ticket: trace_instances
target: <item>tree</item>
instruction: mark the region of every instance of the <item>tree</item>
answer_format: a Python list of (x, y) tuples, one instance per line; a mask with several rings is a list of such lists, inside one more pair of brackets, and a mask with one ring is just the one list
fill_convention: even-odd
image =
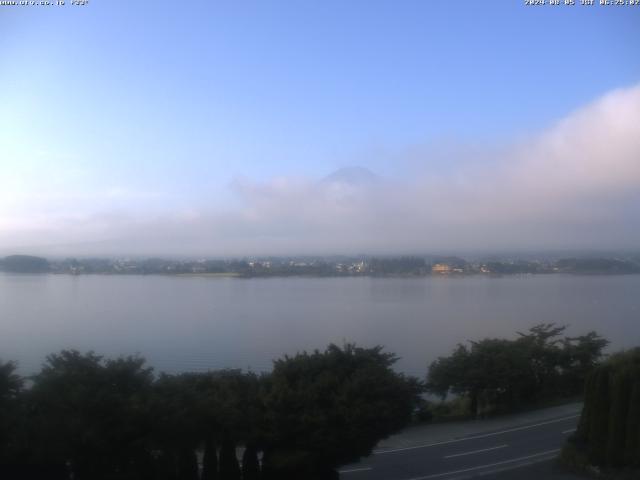
[(570, 438), (564, 452), (565, 458), (586, 458), (586, 462), (602, 467), (640, 467), (640, 347), (612, 356), (605, 364), (598, 366), (589, 374), (586, 385), (584, 407), (576, 434)]
[(126, 474), (144, 475), (149, 465), (148, 451), (145, 447), (149, 419), (146, 414), (148, 395), (153, 378), (151, 369), (144, 366), (144, 358), (129, 357), (106, 361), (91, 352), (84, 354), (74, 351), (63, 351), (58, 354), (49, 356), (40, 373), (34, 377), (34, 383), (28, 398), (32, 415), (30, 419), (33, 439), (34, 463), (70, 464), (75, 478), (81, 479), (122, 478)]
[(365, 349), (348, 344), (341, 348), (332, 344), (323, 352), (303, 353), (277, 360), (267, 384), (264, 398), (269, 432), (265, 442), (263, 463), (267, 471), (276, 472), (279, 479), (294, 478), (335, 478), (335, 468), (369, 454), (379, 440), (402, 428), (409, 422), (421, 388), (417, 381), (396, 373), (390, 368), (397, 359), (394, 355), (383, 352), (381, 347)]
[(251, 443), (247, 445), (243, 454), (242, 463), (242, 480), (258, 480), (260, 477), (260, 467), (257, 455), (257, 450), (256, 446)]
[(553, 323), (542, 323), (530, 328), (527, 334), (518, 332), (519, 338), (517, 342), (519, 347), (523, 349), (528, 358), (530, 380), (531, 380), (529, 395), (540, 397), (550, 395), (557, 388), (562, 360), (562, 351), (559, 345), (563, 342), (560, 337), (565, 331), (568, 326), (557, 326)]
[(202, 480), (218, 480), (218, 462), (216, 444), (211, 436), (205, 440), (203, 459)]
[(608, 464), (617, 467), (624, 465), (625, 447), (627, 424), (629, 409), (629, 401), (631, 394), (632, 384), (630, 376), (632, 370), (628, 368), (622, 368), (620, 371), (614, 372), (611, 377), (611, 402), (609, 420), (609, 428), (606, 451), (606, 460)]
[(21, 391), (23, 384), (23, 379), (15, 373), (16, 365), (14, 362), (4, 362), (0, 361), (0, 401), (3, 406), (7, 402), (15, 399)]
[(603, 351), (610, 342), (593, 331), (585, 335), (565, 338), (562, 342), (562, 373), (561, 382), (567, 392), (572, 393), (579, 392), (584, 386), (588, 375), (598, 364), (603, 356)]
[(474, 417), (494, 409), (511, 410), (524, 402), (531, 403), (540, 400), (578, 394), (582, 391), (583, 380), (600, 359), (604, 348), (608, 342), (594, 332), (576, 338), (560, 338), (567, 327), (551, 323), (535, 325), (526, 333), (519, 333), (519, 337), (514, 340), (502, 339), (486, 339), (470, 342), (470, 347), (458, 345), (449, 357), (440, 357), (430, 365), (427, 378), (427, 390), (444, 398), (449, 392), (469, 398), (469, 414)]
[(22, 391), (23, 383), (23, 379), (15, 373), (16, 368), (16, 364), (12, 362), (4, 362), (0, 361), (0, 465), (8, 465), (15, 457), (18, 453), (20, 449), (19, 443), (17, 438), (19, 433), (22, 429), (20, 424), (22, 413), (18, 401), (18, 397)]
[(229, 434), (225, 434), (222, 441), (220, 453), (220, 480), (240, 480), (241, 473), (239, 463), (236, 454), (236, 445)]
[(194, 452), (205, 438), (204, 433), (206, 425), (200, 409), (200, 401), (198, 389), (200, 374), (188, 373), (173, 375), (163, 374), (154, 382), (149, 407), (150, 415), (154, 420), (151, 432), (153, 448), (162, 453), (163, 469), (171, 472), (173, 478), (180, 480), (190, 480), (197, 465)]
[(255, 444), (261, 438), (263, 409), (259, 396), (260, 382), (256, 375), (235, 370), (223, 370), (200, 373), (187, 373), (176, 375), (161, 374), (153, 388), (152, 415), (155, 420), (153, 438), (159, 450), (170, 453), (170, 462), (178, 478), (190, 478), (194, 459), (188, 467), (187, 458), (193, 459), (191, 453), (204, 445), (203, 479), (235, 479), (240, 477), (240, 469), (236, 454), (236, 444)]
[(448, 357), (440, 357), (429, 366), (427, 388), (430, 393), (440, 396), (444, 400), (452, 390), (456, 393), (466, 393), (466, 375), (471, 364), (470, 351), (465, 345), (458, 344), (452, 354)]
[[(401, 428), (409, 421), (421, 391), (419, 381), (395, 373), (391, 367), (397, 358), (379, 348), (363, 349), (350, 344), (342, 348), (331, 345), (326, 351), (301, 354), (275, 361), (273, 374), (263, 376), (232, 370), (154, 376), (141, 357), (106, 359), (91, 352), (64, 351), (48, 357), (30, 389), (22, 390), (22, 379), (15, 374), (15, 364), (0, 364), (0, 477), (11, 479), (26, 476), (56, 480), (153, 480), (243, 480), (276, 478), (282, 480), (303, 478), (311, 480), (337, 478), (336, 467), (368, 454), (379, 440)], [(196, 453), (204, 447), (203, 470), (199, 476)], [(236, 446), (245, 446), (241, 470), (236, 454)], [(257, 458), (262, 451), (262, 469)], [(14, 465), (5, 464), (10, 456)]]
[(512, 341), (497, 339), (486, 339), (478, 342), (471, 342), (471, 349), (461, 344), (456, 348), (450, 357), (441, 357), (430, 365), (428, 376), (427, 387), (430, 392), (438, 394), (444, 398), (450, 392), (459, 395), (467, 396), (470, 400), (469, 412), (471, 416), (478, 416), (480, 409), (485, 410), (493, 405), (504, 404), (510, 409), (519, 397), (526, 379), (527, 361), (525, 353)]
[(636, 365), (631, 371), (631, 392), (629, 398), (627, 421), (630, 428), (627, 428), (625, 441), (624, 454), (624, 464), (634, 467), (640, 467), (640, 375), (640, 366)]
[(180, 480), (198, 480), (198, 467), (196, 454), (194, 449), (187, 447), (181, 449), (178, 455), (178, 472)]

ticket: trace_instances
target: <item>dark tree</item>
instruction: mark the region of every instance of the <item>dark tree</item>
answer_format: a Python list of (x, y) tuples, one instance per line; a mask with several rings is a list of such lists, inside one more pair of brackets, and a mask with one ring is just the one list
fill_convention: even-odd
[(181, 450), (179, 454), (178, 460), (179, 468), (179, 476), (180, 480), (198, 480), (198, 468), (197, 459), (196, 455), (195, 450), (187, 447)]
[(241, 475), (239, 463), (236, 454), (236, 446), (230, 435), (226, 434), (223, 437), (220, 453), (220, 480), (240, 480)]
[(14, 362), (4, 362), (0, 361), (0, 401), (3, 406), (7, 402), (15, 400), (19, 393), (21, 392), (23, 384), (23, 380), (19, 375), (15, 373), (16, 365)]
[(603, 355), (603, 351), (610, 342), (603, 338), (595, 332), (592, 331), (582, 336), (565, 338), (562, 342), (562, 374), (561, 381), (564, 388), (567, 392), (572, 393), (581, 390), (585, 384), (588, 375), (598, 363)]
[(154, 449), (162, 452), (166, 468), (175, 473), (177, 480), (190, 479), (192, 455), (204, 439), (203, 426), (203, 418), (199, 409), (199, 397), (196, 385), (199, 379), (199, 374), (187, 374), (173, 375), (162, 374), (156, 381), (153, 387), (149, 410), (150, 415), (154, 419), (151, 434)]
[(640, 467), (640, 367), (637, 366), (631, 370), (631, 393), (629, 399), (629, 408), (627, 416), (628, 425), (631, 427), (627, 428), (624, 451), (624, 460), (625, 464), (635, 467)]
[(613, 356), (604, 364), (599, 366), (588, 376), (585, 394), (585, 402), (578, 429), (565, 447), (562, 457), (602, 467), (627, 468), (640, 468), (640, 347)]
[(113, 476), (127, 474), (144, 476), (150, 462), (145, 444), (148, 432), (148, 418), (145, 412), (148, 395), (153, 377), (150, 369), (145, 367), (143, 358), (129, 357), (106, 361), (92, 353), (82, 354), (75, 351), (63, 351), (59, 354), (49, 356), (40, 373), (34, 377), (34, 383), (28, 397), (32, 438), (31, 442), (35, 458), (32, 462), (63, 465), (69, 464), (76, 479), (121, 478)]
[(617, 467), (624, 466), (625, 443), (629, 409), (629, 402), (631, 394), (632, 384), (629, 369), (625, 368), (620, 371), (612, 373), (610, 384), (611, 390), (611, 403), (609, 419), (608, 436), (606, 451), (606, 460), (608, 464)]
[(260, 467), (258, 459), (258, 452), (256, 446), (251, 443), (247, 445), (243, 454), (242, 463), (242, 480), (259, 480), (260, 476)]
[(213, 439), (209, 437), (205, 442), (203, 458), (202, 480), (218, 480), (218, 461), (216, 445)]
[(22, 453), (21, 437), (20, 432), (24, 429), (23, 421), (24, 413), (19, 402), (19, 395), (21, 394), (23, 385), (23, 379), (15, 373), (16, 367), (15, 363), (11, 362), (0, 362), (0, 476), (2, 476), (3, 466), (5, 471), (15, 460), (16, 456)]
[(589, 430), (590, 456), (597, 464), (603, 464), (605, 459), (609, 422), (609, 412), (611, 404), (610, 400), (610, 366), (604, 366), (603, 368), (596, 370), (589, 397), (584, 400), (591, 402), (593, 414), (589, 420)]
[(465, 345), (459, 344), (449, 357), (440, 357), (429, 366), (427, 389), (432, 393), (445, 399), (452, 390), (458, 393), (466, 392), (466, 376), (471, 364), (471, 355), (469, 350)]
[[(91, 352), (63, 351), (49, 357), (29, 389), (24, 389), (12, 363), (0, 363), (0, 475), (3, 480), (28, 477), (56, 480), (211, 480), (294, 479), (323, 480), (337, 478), (336, 467), (368, 454), (380, 439), (403, 427), (410, 419), (421, 389), (419, 382), (396, 373), (390, 368), (396, 359), (378, 347), (369, 350), (347, 345), (342, 349), (332, 345), (324, 352), (306, 353), (276, 361), (273, 374), (261, 376), (234, 370), (154, 376), (143, 359), (136, 357), (105, 359)], [(236, 446), (244, 448), (242, 471), (236, 455)], [(203, 472), (198, 472), (197, 454), (203, 449)]]
[(608, 342), (593, 332), (577, 338), (561, 338), (566, 327), (548, 323), (534, 326), (527, 333), (519, 333), (518, 339), (488, 339), (470, 342), (470, 347), (459, 344), (450, 356), (439, 358), (430, 365), (427, 380), (427, 387), (430, 392), (445, 398), (449, 392), (469, 398), (469, 414), (474, 417), (495, 410), (512, 410), (520, 405), (548, 399), (581, 394), (587, 373), (595, 366), (602, 356), (602, 351)]
[(266, 385), (265, 406), (268, 418), (268, 436), (265, 442), (263, 463), (269, 475), (276, 473), (278, 478), (332, 478), (335, 474), (335, 468), (369, 454), (379, 440), (399, 430), (409, 422), (421, 388), (418, 382), (396, 373), (390, 368), (397, 359), (394, 355), (383, 352), (381, 347), (365, 349), (348, 344), (341, 348), (332, 344), (323, 352), (303, 353), (277, 360), (271, 376)]

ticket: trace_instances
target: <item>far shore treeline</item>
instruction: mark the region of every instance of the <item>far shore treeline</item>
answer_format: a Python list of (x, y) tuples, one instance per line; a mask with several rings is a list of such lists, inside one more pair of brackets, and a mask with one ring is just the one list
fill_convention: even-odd
[[(275, 360), (271, 373), (260, 374), (235, 370), (156, 375), (141, 357), (104, 358), (95, 354), (67, 350), (48, 356), (39, 373), (26, 378), (17, 374), (15, 362), (0, 362), (0, 479), (46, 478), (53, 480), (250, 480), (337, 479), (337, 468), (368, 455), (379, 441), (414, 421), (446, 420), (455, 408), (465, 405), (462, 414), (468, 418), (529, 407), (582, 394), (585, 377), (597, 366), (607, 342), (594, 332), (573, 338), (563, 336), (565, 327), (542, 323), (513, 339), (486, 339), (457, 347), (451, 355), (432, 362), (425, 382), (393, 371), (396, 356), (380, 347), (363, 348), (350, 344), (329, 346), (323, 351), (305, 352)], [(441, 396), (441, 401), (427, 400), (424, 393)], [(444, 401), (451, 392), (455, 398)]]
[(361, 256), (355, 257), (265, 257), (221, 260), (209, 259), (186, 260), (151, 258), (70, 258), (53, 260), (27, 255), (12, 255), (0, 259), (0, 271), (15, 273), (100, 274), (121, 274), (208, 275), (249, 277), (284, 276), (406, 276), (483, 274), (498, 275), (563, 273), (568, 274), (640, 274), (640, 255), (618, 258), (603, 258), (593, 257), (527, 260), (523, 259), (492, 259), (470, 261), (457, 257), (432, 257), (412, 256), (390, 257)]

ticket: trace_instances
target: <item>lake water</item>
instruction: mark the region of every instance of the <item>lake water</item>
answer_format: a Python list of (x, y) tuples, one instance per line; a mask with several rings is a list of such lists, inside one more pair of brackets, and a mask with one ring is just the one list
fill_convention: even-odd
[(364, 346), (382, 345), (401, 356), (397, 370), (424, 377), (429, 361), (448, 353), (458, 342), (495, 336), (510, 336), (543, 321), (570, 325), (569, 334), (576, 335), (595, 330), (611, 340), (613, 350), (640, 345), (640, 276), (576, 276), (550, 275), (492, 278), (483, 276), (407, 278), (281, 278), (252, 279), (160, 276), (114, 276), (18, 275), (0, 274), (0, 358), (18, 360), (22, 374), (36, 371), (46, 354), (65, 348), (94, 351), (108, 355), (141, 353), (156, 369), (174, 372), (232, 367), (261, 371), (270, 369), (272, 359), (304, 349), (324, 348), (330, 342), (352, 341)]

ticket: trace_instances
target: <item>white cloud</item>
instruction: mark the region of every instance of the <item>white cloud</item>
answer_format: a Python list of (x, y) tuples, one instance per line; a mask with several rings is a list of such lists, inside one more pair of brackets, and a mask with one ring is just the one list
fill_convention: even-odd
[[(475, 162), (459, 157), (448, 175), (435, 175), (428, 172), (429, 153), (412, 151), (406, 162), (425, 164), (421, 174), (399, 182), (375, 178), (362, 171), (349, 171), (345, 177), (333, 176), (323, 181), (306, 178), (283, 177), (262, 183), (239, 178), (232, 187), (240, 202), (238, 207), (224, 212), (215, 206), (147, 217), (127, 211), (125, 202), (120, 202), (120, 213), (95, 212), (75, 218), (71, 215), (51, 215), (46, 222), (33, 217), (47, 236), (33, 239), (23, 222), (0, 220), (0, 248), (16, 245), (18, 241), (36, 244), (98, 242), (89, 244), (90, 253), (191, 254), (226, 255), (303, 253), (396, 252), (479, 249), (609, 248), (631, 247), (640, 241), (639, 207), (640, 193), (640, 85), (610, 93), (543, 130), (532, 127), (531, 139), (500, 149), (500, 153), (478, 152), (483, 159), (492, 156), (489, 162)], [(135, 200), (136, 195), (120, 187), (105, 192), (113, 200)]]

